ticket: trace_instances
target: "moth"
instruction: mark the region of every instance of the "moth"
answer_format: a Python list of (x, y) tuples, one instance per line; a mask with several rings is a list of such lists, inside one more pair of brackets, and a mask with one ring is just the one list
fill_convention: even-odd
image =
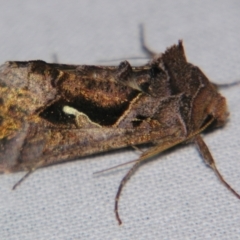
[(148, 49), (142, 37), (142, 47), (152, 59), (143, 66), (131, 66), (128, 61), (123, 61), (117, 66), (104, 66), (72, 65), (49, 63), (40, 60), (23, 62), (11, 61), (0, 66), (0, 173), (24, 171), (28, 172), (14, 187), (14, 188), (31, 173), (39, 168), (93, 154), (130, 146), (135, 146), (150, 143), (154, 145), (142, 153), (122, 180), (118, 189), (115, 200), (115, 212), (118, 223), (122, 223), (118, 211), (118, 202), (123, 187), (129, 178), (142, 162), (164, 151), (182, 143), (195, 143), (206, 164), (210, 166), (224, 185), (240, 199), (240, 196), (224, 179), (218, 170), (211, 154), (201, 135), (204, 130), (211, 128), (223, 126), (226, 122), (228, 115), (226, 100), (218, 91), (217, 85), (212, 83), (198, 67), (188, 62), (185, 55), (182, 40), (161, 54), (156, 54)]

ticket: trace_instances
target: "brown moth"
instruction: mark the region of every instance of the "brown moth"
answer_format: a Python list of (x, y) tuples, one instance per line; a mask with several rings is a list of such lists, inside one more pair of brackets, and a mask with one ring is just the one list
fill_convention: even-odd
[(122, 180), (115, 199), (115, 212), (117, 220), (121, 225), (121, 220), (118, 213), (118, 202), (121, 191), (126, 182), (139, 165), (145, 160), (181, 143), (194, 142), (206, 163), (212, 168), (223, 184), (240, 199), (240, 196), (223, 178), (217, 169), (213, 158), (200, 134), (209, 127), (220, 127), (225, 124), (228, 114), (225, 98), (218, 93), (217, 85), (211, 83), (199, 68), (187, 62), (181, 40), (179, 43), (169, 48), (162, 54), (156, 54), (150, 51), (143, 42), (143, 48), (152, 58), (148, 64), (138, 67), (133, 67), (126, 61), (122, 62), (117, 66), (98, 66), (76, 65), (53, 64), (38, 60), (25, 62), (7, 62), (0, 67), (0, 172), (5, 173), (21, 171), (27, 171), (26, 175), (16, 184), (14, 188), (32, 172), (36, 169), (60, 162), (73, 160), (83, 156), (129, 146), (135, 146), (147, 143), (155, 144), (142, 154)]

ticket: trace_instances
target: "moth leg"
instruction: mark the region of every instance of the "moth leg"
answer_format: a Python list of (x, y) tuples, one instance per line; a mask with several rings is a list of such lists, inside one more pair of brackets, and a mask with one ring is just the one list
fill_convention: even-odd
[(118, 208), (118, 204), (121, 192), (123, 188), (123, 187), (131, 176), (137, 169), (139, 166), (141, 162), (139, 161), (137, 161), (124, 177), (121, 181), (121, 182), (118, 189), (115, 199), (115, 206), (114, 210), (115, 212), (116, 218), (120, 226), (122, 223), (122, 222), (119, 215)]
[(131, 145), (132, 148), (137, 151), (141, 153), (145, 152), (138, 147), (134, 145)]
[(154, 52), (147, 46), (146, 41), (144, 28), (143, 24), (140, 24), (139, 29), (140, 27), (140, 41), (141, 47), (145, 54), (147, 54), (148, 57), (152, 58), (156, 56), (156, 53)]
[(215, 162), (207, 146), (200, 135), (197, 135), (194, 140), (195, 140), (195, 145), (196, 143), (199, 152), (202, 156), (206, 164), (211, 167), (221, 182), (233, 193), (236, 197), (240, 199), (240, 195), (227, 183), (221, 174), (218, 170), (216, 166)]
[(25, 182), (25, 179), (29, 177), (30, 173), (31, 174), (39, 168), (43, 163), (43, 161), (40, 162), (34, 167), (28, 170), (28, 172), (15, 184), (14, 185), (12, 188), (12, 190), (15, 190), (24, 180)]
[(19, 181), (15, 184), (14, 185), (12, 188), (12, 190), (14, 190), (28, 177), (29, 177), (30, 174), (33, 173), (33, 170), (29, 170)]
[(127, 173), (121, 181), (115, 198), (115, 207), (114, 209), (117, 221), (118, 221), (119, 225), (123, 224), (119, 215), (118, 208), (118, 204), (121, 192), (126, 183), (133, 174), (144, 160), (146, 160), (166, 150), (185, 141), (187, 139), (185, 138), (178, 138), (171, 141), (169, 139), (156, 146), (152, 147), (148, 150), (142, 153), (142, 155), (137, 159), (135, 164), (132, 167)]

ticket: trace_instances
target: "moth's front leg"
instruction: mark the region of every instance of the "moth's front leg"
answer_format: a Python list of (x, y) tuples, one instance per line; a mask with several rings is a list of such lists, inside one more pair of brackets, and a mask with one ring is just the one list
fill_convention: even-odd
[(210, 166), (217, 176), (222, 183), (238, 198), (240, 199), (240, 195), (227, 183), (221, 174), (218, 170), (216, 166), (216, 164), (206, 144), (203, 140), (201, 136), (199, 135), (198, 134), (195, 138), (195, 143), (197, 147), (199, 152), (202, 156), (205, 162), (208, 166)]

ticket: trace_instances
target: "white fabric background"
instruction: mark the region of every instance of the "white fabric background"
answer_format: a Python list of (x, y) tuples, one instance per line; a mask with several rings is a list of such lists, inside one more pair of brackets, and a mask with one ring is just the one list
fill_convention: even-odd
[[(175, 150), (144, 165), (138, 170), (125, 187), (120, 200), (120, 213), (124, 224), (119, 228), (113, 212), (114, 198), (120, 181), (130, 167), (128, 166), (94, 177), (93, 172), (137, 158), (137, 153), (132, 150), (122, 150), (90, 157), (80, 161), (71, 162), (38, 170), (15, 191), (10, 188), (22, 177), (23, 173), (0, 175), (0, 239), (139, 239), (240, 239), (240, 201), (227, 190), (218, 180), (211, 169), (207, 168), (193, 146), (189, 145)], [(64, 63), (85, 64), (99, 64), (98, 60), (126, 59), (127, 57), (144, 56), (140, 47), (138, 25), (144, 22), (149, 46), (160, 53), (182, 38), (189, 61), (199, 66), (211, 80), (220, 83), (226, 83), (240, 79), (240, 4), (239, 0), (217, 1), (206, 0), (198, 1), (187, 0), (175, 1), (163, 0), (121, 1), (101, 0), (36, 1), (32, 0), (18, 1), (1, 1), (0, 14), (0, 63), (10, 60), (21, 60), (40, 59), (52, 62), (52, 55), (57, 54), (59, 61)], [(240, 86), (220, 91), (228, 100), (230, 119), (225, 128), (217, 130), (204, 137), (215, 158), (221, 172), (231, 185), (240, 193), (240, 124)], [(118, 64), (119, 60), (110, 64)]]

